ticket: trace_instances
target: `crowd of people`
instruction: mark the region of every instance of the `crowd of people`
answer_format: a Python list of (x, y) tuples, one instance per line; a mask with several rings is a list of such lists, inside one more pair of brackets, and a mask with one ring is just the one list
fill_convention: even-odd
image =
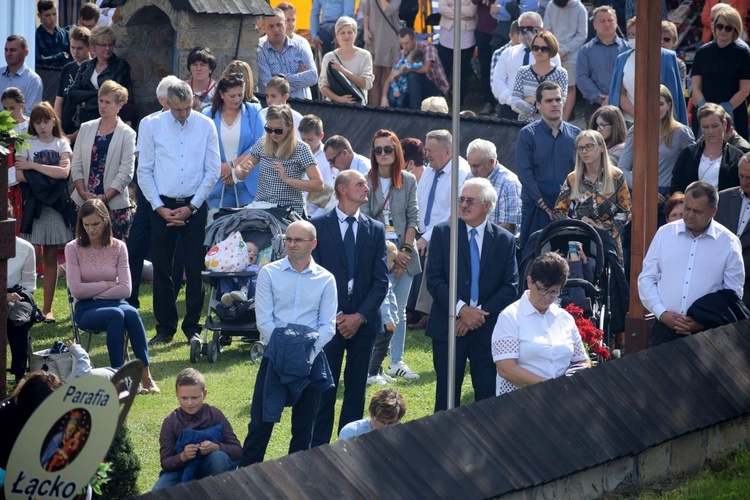
[[(214, 80), (217, 60), (209, 47), (197, 47), (188, 55), (186, 80), (167, 75), (155, 89), (160, 109), (138, 121), (133, 112), (129, 64), (115, 54), (115, 32), (108, 26), (84, 27), (90, 3), (81, 12), (81, 23), (62, 38), (53, 16), (54, 2), (39, 0), (39, 37), (52, 37), (37, 45), (51, 75), (59, 65), (57, 82), (45, 82), (24, 63), (29, 48), (21, 35), (8, 36), (0, 79), (3, 106), (17, 122), (17, 131), (30, 133), (30, 149), (11, 157), (8, 196), (17, 220), (17, 256), (9, 263), (9, 283), (34, 293), (34, 246), (43, 265), (43, 320), (53, 323), (52, 304), (58, 277), (58, 249), (63, 246), (68, 287), (76, 303), (74, 320), (82, 327), (106, 332), (110, 365), (123, 365), (125, 338), (145, 367), (140, 392), (160, 393), (150, 371), (149, 346), (173, 342), (179, 325), (188, 342), (200, 341), (205, 295), (202, 277), (209, 214), (223, 207), (290, 207), (302, 218), (285, 229), (285, 258), (265, 264), (256, 261), (263, 248), (252, 247), (257, 282), (253, 283), (257, 327), (266, 350), (255, 381), (247, 439), (240, 445), (223, 413), (203, 403), (207, 393), (202, 375), (189, 368), (178, 375), (176, 387), (180, 408), (166, 419), (160, 435), (162, 474), (155, 488), (261, 461), (283, 406), (293, 406), (290, 453), (331, 442), (338, 384), (345, 384), (337, 432), (341, 439), (398, 422), (407, 409), (398, 392), (377, 392), (363, 421), (366, 387), (419, 378), (403, 357), (408, 327), (423, 328), (430, 339), (436, 383), (435, 412), (448, 408), (448, 371), (451, 179), (454, 168), (459, 179), (455, 402), (459, 406), (467, 360), (476, 401), (587, 368), (591, 363), (575, 323), (557, 300), (583, 249), (538, 255), (523, 276), (515, 258), (533, 234), (557, 219), (578, 218), (611, 240), (620, 266), (628, 266), (628, 223), (640, 213), (631, 204), (635, 60), (627, 42), (616, 35), (617, 13), (611, 6), (597, 7), (591, 14), (596, 35), (587, 43), (588, 16), (578, 0), (552, 0), (543, 17), (523, 1), (512, 23), (511, 2), (464, 1), (466, 19), (452, 20), (452, 1), (440, 2), (442, 35), (437, 48), (398, 23), (399, 0), (361, 2), (362, 25), (347, 1), (314, 1), (312, 39), (324, 63), (317, 69), (310, 44), (294, 33), (295, 7), (282, 1), (263, 22), (257, 67), (233, 60)], [(642, 302), (656, 317), (652, 345), (704, 330), (705, 320), (690, 307), (711, 300), (750, 303), (745, 280), (750, 241), (745, 242), (750, 216), (750, 165), (746, 109), (750, 78), (750, 49), (741, 43), (742, 22), (737, 10), (719, 3), (710, 20), (715, 38), (698, 51), (692, 70), (692, 130), (687, 121), (683, 73), (673, 50), (674, 30), (665, 24), (660, 95), (659, 197), (664, 220), (647, 254), (638, 283)], [(476, 137), (454, 165), (452, 134), (434, 129), (423, 138), (401, 137), (384, 128), (374, 133), (369, 151), (357, 152), (341, 134), (326, 138), (322, 119), (293, 111), (289, 97), (309, 98), (316, 83), (326, 100), (421, 107), (425, 98), (444, 95), (449, 86), (445, 70), (467, 72), (475, 45), (479, 48), (484, 87), (498, 99), (500, 116), (528, 122), (518, 133), (516, 174), (498, 162), (497, 145)], [(148, 341), (138, 298), (144, 260), (153, 261), (155, 335)], [(16, 379), (24, 378), (28, 327), (7, 327)], [(578, 89), (582, 93), (589, 122), (585, 131), (570, 123)], [(242, 288), (221, 290), (228, 304), (252, 296), (248, 282)], [(507, 30), (507, 43), (483, 58), (502, 35), (488, 27), (486, 15)], [(175, 300), (184, 281), (186, 314), (180, 319)], [(466, 34), (455, 48), (450, 35), (458, 21)], [(303, 370), (303, 381), (292, 388), (281, 380)], [(48, 85), (55, 85), (54, 107), (41, 96)], [(462, 52), (460, 69), (449, 66), (456, 48)], [(254, 74), (268, 107), (257, 103)], [(356, 46), (357, 33), (363, 29), (367, 51)], [(9, 287), (8, 302), (27, 300)], [(634, 21), (628, 20), (628, 37), (634, 46)], [(717, 65), (727, 53), (735, 65)], [(186, 439), (183, 429), (198, 431)]]

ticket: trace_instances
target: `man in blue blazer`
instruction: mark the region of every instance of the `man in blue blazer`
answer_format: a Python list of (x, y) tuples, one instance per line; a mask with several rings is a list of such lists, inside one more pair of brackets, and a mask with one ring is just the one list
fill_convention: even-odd
[(369, 189), (364, 176), (355, 170), (345, 170), (336, 177), (334, 188), (338, 203), (336, 208), (323, 216), (314, 218), (311, 223), (317, 228), (318, 244), (312, 254), (315, 261), (335, 276), (338, 298), (338, 313), (336, 317), (336, 335), (324, 348), (336, 386), (322, 394), (313, 434), (312, 446), (329, 443), (332, 435), (336, 397), (345, 351), (347, 359), (344, 381), (345, 389), (338, 430), (350, 422), (361, 419), (364, 412), (367, 375), (375, 336), (383, 331), (383, 323), (380, 313), (380, 307), (387, 293), (388, 285), (385, 246), (385, 228), (381, 223), (361, 214), (358, 206), (367, 202)]
[[(491, 350), (491, 336), (499, 313), (517, 298), (518, 272), (515, 257), (515, 241), (510, 232), (486, 220), (497, 201), (497, 193), (490, 182), (483, 178), (473, 178), (464, 183), (459, 199), (457, 293), (455, 398), (454, 407), (459, 406), (466, 363), (469, 359), (475, 401), (494, 396), (496, 375)], [(443, 222), (434, 228), (429, 248), (429, 258), (426, 272), (427, 288), (434, 299), (426, 331), (433, 344), (433, 363), (437, 378), (435, 411), (445, 410), (447, 406), (448, 327), (450, 236), (450, 222)]]

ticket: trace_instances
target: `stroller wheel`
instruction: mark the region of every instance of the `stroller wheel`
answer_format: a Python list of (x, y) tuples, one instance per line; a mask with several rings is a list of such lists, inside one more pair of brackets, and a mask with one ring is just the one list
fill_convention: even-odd
[(259, 362), (263, 355), (265, 348), (262, 342), (256, 341), (251, 348), (251, 360), (255, 365)]
[(192, 339), (190, 345), (190, 363), (197, 363), (200, 361), (201, 351), (201, 347), (202, 347), (200, 339)]
[(208, 343), (208, 351), (207, 356), (209, 363), (215, 363), (218, 361), (219, 353), (219, 345), (214, 339)]

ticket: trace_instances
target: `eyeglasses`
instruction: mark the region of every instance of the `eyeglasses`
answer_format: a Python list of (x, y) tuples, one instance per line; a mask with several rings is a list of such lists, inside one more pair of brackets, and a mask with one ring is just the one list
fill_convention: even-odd
[(284, 241), (285, 244), (290, 244), (295, 243), (293, 244), (298, 245), (304, 242), (308, 242), (314, 240), (312, 239), (297, 238), (285, 237), (283, 241)]
[(598, 123), (597, 121), (596, 125), (596, 129), (597, 131), (601, 131), (612, 125), (611, 123)]
[(104, 43), (97, 43), (96, 46), (102, 48), (111, 49), (115, 48), (115, 43), (106, 44)]
[(576, 151), (579, 153), (583, 153), (585, 151), (591, 151), (598, 145), (595, 143), (589, 143), (584, 145), (576, 147)]
[(718, 22), (714, 25), (717, 31), (723, 31), (729, 33), (733, 32), (734, 31), (734, 27), (730, 25), (725, 25), (721, 23)]
[(283, 134), (285, 129), (283, 128), (273, 128), (266, 126), (264, 126), (264, 130), (269, 134), (281, 135)]
[(532, 45), (530, 49), (534, 52), (550, 53), (550, 49), (548, 46), (544, 46)]
[(328, 159), (329, 164), (332, 166), (333, 166), (335, 162), (339, 155), (340, 155), (343, 153), (344, 149), (340, 150), (335, 156), (330, 159)]
[(519, 32), (523, 34), (536, 33), (541, 29), (540, 27), (530, 26), (526, 26), (522, 27), (519, 27)]
[(473, 198), (469, 198), (462, 196), (461, 195), (458, 199), (458, 203), (461, 204), (465, 203), (470, 207), (474, 205), (476, 203), (481, 203), (481, 200), (477, 200)]
[(395, 149), (393, 146), (387, 146), (381, 147), (380, 146), (372, 148), (372, 152), (376, 155), (386, 154), (387, 155), (394, 153)]
[(561, 294), (561, 290), (554, 290), (540, 287), (537, 283), (538, 282), (533, 282), (539, 294), (545, 297), (555, 298), (559, 296)]
[(672, 42), (672, 38), (670, 37), (663, 37), (662, 40), (665, 43), (670, 43)]

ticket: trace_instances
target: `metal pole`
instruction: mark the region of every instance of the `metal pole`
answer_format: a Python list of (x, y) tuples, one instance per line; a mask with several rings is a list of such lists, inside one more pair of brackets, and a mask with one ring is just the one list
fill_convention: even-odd
[(454, 5), (453, 69), (452, 74), (452, 139), (451, 198), (450, 229), (449, 299), (448, 309), (449, 323), (448, 337), (447, 404), (447, 409), (453, 409), (455, 391), (462, 388), (455, 388), (456, 315), (457, 291), (456, 287), (457, 277), (457, 244), (458, 240), (457, 225), (458, 172), (459, 158), (460, 130), (461, 48), (461, 0), (455, 0)]

